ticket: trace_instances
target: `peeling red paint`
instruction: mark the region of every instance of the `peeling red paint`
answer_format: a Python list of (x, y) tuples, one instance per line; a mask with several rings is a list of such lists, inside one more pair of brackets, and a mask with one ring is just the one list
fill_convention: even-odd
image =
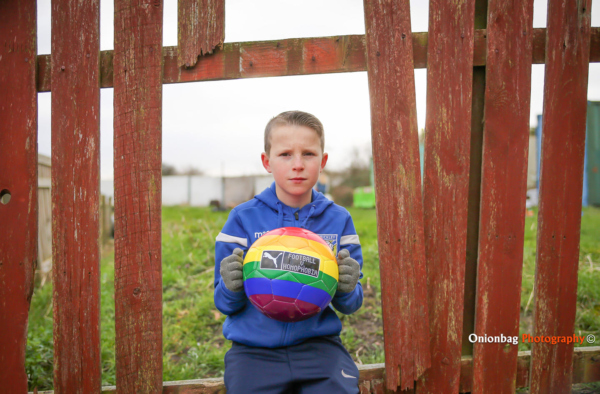
[[(475, 327), (475, 333), (479, 335), (514, 337), (519, 335), (519, 325), (523, 255), (525, 198), (527, 183), (527, 168), (531, 83), (533, 0), (523, 0), (511, 2), (492, 0), (488, 4), (486, 83), (481, 198)], [(514, 392), (517, 384), (517, 345), (502, 343), (475, 343), (473, 357), (473, 392)]]
[[(583, 167), (585, 142), (590, 39), (591, 0), (549, 0), (544, 98), (543, 136), (541, 158), (540, 200), (538, 222), (535, 286), (534, 335), (568, 336), (573, 334), (576, 306), (581, 216)], [(572, 373), (573, 344), (534, 343), (532, 347), (531, 393), (570, 392)]]
[(431, 0), (429, 14), (427, 107), (425, 151), (424, 204), (425, 240), (428, 276), (427, 280), (431, 338), (430, 343), (432, 365), (418, 382), (416, 393), (430, 393), (457, 392), (459, 387), (461, 354), (466, 250), (470, 152), (473, 66), (464, 60), (473, 58), (475, 0), (452, 2)]
[(225, 37), (225, 0), (178, 0), (178, 58), (177, 63), (178, 67), (193, 67), (197, 62), (199, 56), (205, 56), (214, 52), (217, 48), (222, 49)]
[[(37, 127), (36, 58), (36, 2), (32, 0), (0, 1), (0, 102), (0, 193), (5, 196), (4, 203), (0, 202), (0, 377), (2, 391), (9, 393), (25, 393), (27, 389), (27, 377), (25, 371), (25, 354), (29, 308), (33, 289), (34, 273), (37, 263), (37, 143)], [(6, 203), (8, 194), (11, 200)]]
[(140, 4), (134, 0), (117, 0), (115, 4), (114, 96), (114, 126), (115, 254), (115, 315), (116, 337), (116, 382), (118, 391), (124, 393), (160, 393), (162, 386), (162, 305), (161, 248), (161, 153), (162, 131), (162, 32), (163, 10), (162, 2), (155, 0), (150, 4)]
[(100, 323), (99, 212), (99, 131), (100, 127), (99, 46), (99, 0), (82, 3), (77, 0), (57, 0), (52, 2), (52, 59), (55, 65), (51, 75), (55, 87), (52, 93), (52, 198), (53, 260), (54, 370), (54, 390), (59, 393), (84, 393), (99, 392), (101, 385)]
[(415, 382), (430, 365), (429, 332), (429, 320), (423, 227), (423, 212), (416, 109), (413, 51), (409, 3), (404, 1), (380, 1), (364, 0), (368, 72), (371, 108), (372, 135), (377, 207), (378, 240), (382, 294), (382, 306), (384, 330), (387, 388), (391, 390), (412, 388)]

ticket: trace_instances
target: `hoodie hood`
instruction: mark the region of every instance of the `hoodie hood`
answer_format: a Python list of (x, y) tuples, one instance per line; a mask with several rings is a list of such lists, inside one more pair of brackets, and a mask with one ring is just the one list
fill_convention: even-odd
[(276, 195), (276, 187), (274, 181), (271, 186), (259, 194), (254, 197), (262, 202), (278, 214), (278, 228), (283, 227), (284, 218), (293, 217), (297, 211), (298, 215), (297, 221), (299, 219), (302, 228), (306, 228), (307, 223), (309, 219), (317, 217), (323, 213), (333, 202), (325, 197), (322, 193), (312, 190), (311, 202), (300, 209), (290, 207), (281, 202)]

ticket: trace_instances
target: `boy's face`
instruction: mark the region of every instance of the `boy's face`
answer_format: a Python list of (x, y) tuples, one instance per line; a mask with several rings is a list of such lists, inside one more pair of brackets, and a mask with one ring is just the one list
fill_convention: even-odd
[(277, 197), (285, 204), (291, 207), (299, 208), (311, 202), (312, 189), (316, 182), (328, 159), (328, 155), (322, 152), (320, 139), (316, 132), (310, 128), (304, 126), (290, 125), (281, 125), (271, 130), (270, 137), (271, 147), (269, 155), (262, 153), (261, 157), (263, 165), (268, 172), (273, 174), (276, 185)]

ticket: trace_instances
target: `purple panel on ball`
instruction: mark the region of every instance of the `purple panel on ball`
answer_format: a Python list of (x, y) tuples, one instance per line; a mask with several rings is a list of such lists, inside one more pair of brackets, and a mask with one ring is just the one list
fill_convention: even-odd
[(321, 310), (322, 309), (318, 306), (301, 300), (296, 300), (295, 304), (299, 311), (308, 318), (313, 316), (320, 312)]
[(286, 297), (275, 296), (275, 299), (264, 308), (264, 313), (269, 317), (276, 320), (284, 322), (296, 322), (304, 320), (311, 316), (302, 313), (296, 306), (295, 299)]
[(272, 302), (274, 298), (273, 295), (269, 294), (254, 294), (256, 295), (249, 296), (249, 298), (252, 304), (258, 308), (264, 313), (264, 312), (263, 308), (271, 302)]

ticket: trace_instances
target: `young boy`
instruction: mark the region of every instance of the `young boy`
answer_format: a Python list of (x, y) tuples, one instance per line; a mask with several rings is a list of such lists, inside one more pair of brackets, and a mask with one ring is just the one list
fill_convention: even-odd
[[(323, 126), (317, 118), (310, 114), (298, 111), (280, 113), (268, 123), (265, 130), (265, 152), (260, 156), (265, 169), (273, 175), (275, 182), (253, 199), (234, 208), (221, 232), (216, 238), (214, 294), (215, 305), (227, 317), (223, 327), (223, 335), (234, 342), (225, 357), (225, 382), (228, 394), (249, 393), (358, 393), (358, 369), (339, 338), (342, 325), (331, 305), (343, 314), (351, 314), (361, 307), (363, 299), (363, 291), (360, 283), (362, 262), (361, 246), (350, 215), (347, 210), (335, 204), (313, 189), (328, 159), (324, 149)], [(251, 304), (244, 291), (242, 276), (243, 254), (265, 232), (281, 227), (298, 227), (308, 229), (324, 238), (336, 253), (340, 272), (337, 291), (330, 305), (318, 314), (302, 322), (284, 323), (268, 318)]]

